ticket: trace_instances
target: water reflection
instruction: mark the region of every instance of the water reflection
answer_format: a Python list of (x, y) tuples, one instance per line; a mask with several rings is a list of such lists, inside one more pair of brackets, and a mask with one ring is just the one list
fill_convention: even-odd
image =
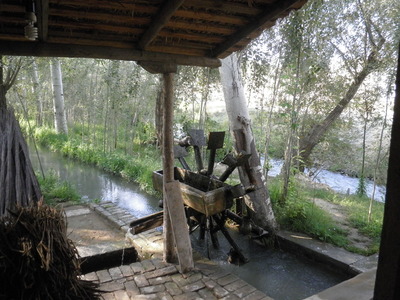
[[(45, 173), (54, 172), (63, 180), (67, 181), (73, 185), (81, 196), (83, 200), (90, 201), (97, 199), (101, 201), (110, 201), (127, 210), (137, 217), (142, 217), (153, 213), (160, 210), (158, 207), (158, 199), (148, 195), (144, 195), (140, 190), (138, 184), (124, 180), (121, 177), (106, 173), (96, 167), (65, 158), (58, 154), (44, 149), (40, 149), (39, 156), (41, 162)], [(35, 171), (40, 169), (38, 156), (32, 150), (30, 156)]]

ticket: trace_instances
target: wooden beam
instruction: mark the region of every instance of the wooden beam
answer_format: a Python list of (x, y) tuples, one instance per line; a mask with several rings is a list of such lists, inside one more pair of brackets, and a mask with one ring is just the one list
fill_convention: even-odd
[(394, 113), (391, 137), (390, 148), (389, 164), (388, 168), (387, 185), (381, 241), (379, 253), (378, 265), (374, 293), (374, 300), (393, 300), (400, 299), (400, 207), (400, 203), (399, 199), (400, 195), (400, 103), (400, 46), (399, 48), (396, 87), (396, 93), (394, 107)]
[(163, 102), (163, 146), (162, 150), (163, 156), (163, 197), (164, 219), (163, 231), (164, 237), (164, 261), (174, 263), (178, 262), (178, 258), (175, 249), (172, 224), (169, 215), (169, 210), (168, 199), (166, 189), (167, 183), (174, 181), (174, 173), (173, 132), (173, 93), (174, 73), (163, 74), (163, 83), (165, 92)]
[(172, 63), (163, 63), (151, 62), (147, 62), (141, 61), (143, 62), (138, 62), (139, 65), (147, 71), (153, 74), (159, 74), (172, 73), (176, 73), (177, 71), (177, 65)]
[(138, 219), (135, 220), (130, 223), (131, 233), (134, 234), (138, 234), (145, 231), (162, 226), (163, 222), (163, 211), (160, 211), (142, 218)]
[(140, 49), (144, 50), (151, 42), (157, 35), (160, 31), (168, 22), (177, 9), (181, 6), (184, 0), (167, 0), (157, 13), (149, 27), (143, 35), (139, 42)]
[(186, 273), (192, 270), (194, 266), (192, 250), (188, 227), (185, 212), (180, 185), (178, 181), (167, 182), (165, 188), (168, 211), (168, 215), (170, 219), (177, 255), (179, 262), (179, 269), (181, 273)]
[(219, 45), (210, 51), (207, 56), (214, 57), (218, 57), (240, 41), (246, 37), (259, 28), (263, 28), (268, 23), (277, 18), (283, 13), (289, 9), (298, 2), (304, 3), (308, 0), (284, 0), (282, 1), (277, 1), (267, 9), (265, 10), (263, 14), (257, 17), (254, 21), (243, 27), (235, 34)]
[(165, 91), (163, 114), (163, 174), (164, 214), (164, 259), (168, 262), (174, 262), (178, 259), (181, 273), (185, 273), (189, 271), (194, 267), (192, 251), (188, 228), (185, 214), (183, 201), (179, 182), (175, 180), (174, 173), (174, 155), (173, 146), (174, 142), (173, 127), (174, 101), (173, 97), (174, 73), (163, 73), (163, 80)]
[(133, 49), (127, 49), (107, 47), (86, 46), (78, 45), (56, 44), (51, 44), (40, 42), (19, 42), (14, 42), (0, 43), (0, 55), (28, 56), (49, 57), (72, 57), (91, 58), (110, 59), (136, 61), (171, 63), (179, 65), (184, 65), (208, 67), (215, 68), (219, 67), (221, 63), (219, 59), (206, 57), (183, 55), (166, 54), (157, 52), (141, 51)]
[(37, 21), (39, 40), (42, 41), (47, 41), (48, 35), (48, 29), (49, 9), (49, 0), (37, 0), (35, 1), (36, 7), (36, 11)]

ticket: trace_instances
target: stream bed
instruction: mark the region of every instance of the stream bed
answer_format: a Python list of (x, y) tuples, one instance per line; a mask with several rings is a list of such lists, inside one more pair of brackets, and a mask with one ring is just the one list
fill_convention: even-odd
[[(227, 263), (227, 256), (230, 246), (224, 237), (218, 233), (220, 249), (216, 250), (210, 245), (210, 258), (227, 271), (236, 275), (273, 298), (279, 300), (290, 300), (303, 299), (348, 279), (346, 275), (326, 268), (320, 264), (276, 249), (266, 248), (256, 243), (248, 237), (242, 235), (234, 230), (229, 230), (232, 236), (242, 250), (244, 255), (250, 259), (248, 263), (238, 266)], [(96, 167), (78, 162), (64, 157), (60, 154), (51, 152), (45, 149), (39, 149), (39, 157), (35, 154), (34, 147), (30, 147), (31, 151), (30, 157), (35, 170), (39, 170), (39, 158), (43, 168), (45, 173), (54, 172), (63, 180), (67, 181), (74, 186), (84, 201), (110, 201), (127, 210), (138, 218), (151, 214), (160, 210), (158, 206), (159, 199), (141, 192), (137, 184), (126, 180), (118, 176), (107, 173)], [(193, 248), (207, 258), (207, 243), (198, 240), (199, 233), (195, 231), (191, 236)]]

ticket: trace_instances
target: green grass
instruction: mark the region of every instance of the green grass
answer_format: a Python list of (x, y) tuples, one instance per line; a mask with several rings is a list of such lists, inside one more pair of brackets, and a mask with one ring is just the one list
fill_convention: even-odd
[(372, 204), (372, 211), (370, 221), (368, 221), (368, 214), (370, 202), (370, 199), (366, 197), (360, 197), (356, 195), (343, 195), (324, 189), (318, 189), (304, 188), (306, 196), (310, 198), (318, 198), (340, 205), (345, 208), (347, 214), (351, 225), (359, 230), (359, 232), (372, 239), (373, 243), (367, 253), (371, 254), (377, 252), (379, 248), (383, 220), (384, 208), (384, 203), (373, 201)]
[(64, 181), (60, 181), (59, 177), (53, 172), (51, 172), (45, 177), (37, 174), (37, 176), (44, 199), (45, 203), (49, 205), (55, 205), (60, 203), (67, 202), (79, 203), (81, 198), (79, 194), (76, 191), (68, 182)]
[(269, 190), (276, 218), (282, 229), (305, 233), (322, 241), (330, 243), (342, 247), (346, 246), (348, 243), (346, 236), (346, 232), (337, 227), (330, 215), (310, 201), (308, 201), (306, 196), (293, 179), (289, 191), (287, 199), (283, 202), (281, 198), (282, 193), (281, 189), (282, 185), (278, 179), (274, 179), (269, 182)]

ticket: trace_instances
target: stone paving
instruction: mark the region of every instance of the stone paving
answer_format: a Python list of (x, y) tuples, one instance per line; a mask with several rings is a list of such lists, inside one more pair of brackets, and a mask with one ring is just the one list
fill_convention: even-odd
[(100, 288), (103, 292), (102, 295), (105, 300), (112, 299), (124, 300), (133, 299), (163, 299), (167, 300), (172, 299), (181, 300), (204, 299), (232, 299), (271, 300), (271, 298), (239, 278), (227, 272), (221, 270), (218, 266), (207, 260), (200, 260), (196, 262), (195, 269), (186, 274), (180, 274), (175, 265), (166, 263), (159, 259), (153, 259), (126, 265), (120, 266), (106, 270), (101, 270), (84, 275), (82, 279), (97, 281), (100, 283)]
[(110, 202), (103, 202), (99, 204), (89, 204), (90, 209), (105, 217), (111, 225), (127, 233), (130, 241), (137, 250), (142, 261), (127, 265), (123, 265), (109, 269), (93, 272), (83, 275), (83, 279), (96, 281), (100, 283), (100, 289), (105, 292), (101, 293), (105, 300), (110, 299), (179, 299), (185, 300), (198, 299), (272, 299), (236, 276), (224, 271), (211, 261), (203, 258), (199, 258), (195, 254), (195, 268), (190, 272), (186, 274), (179, 273), (176, 265), (163, 262), (161, 258), (163, 253), (163, 239), (161, 231), (152, 230), (136, 235), (129, 234), (129, 223), (137, 218)]

